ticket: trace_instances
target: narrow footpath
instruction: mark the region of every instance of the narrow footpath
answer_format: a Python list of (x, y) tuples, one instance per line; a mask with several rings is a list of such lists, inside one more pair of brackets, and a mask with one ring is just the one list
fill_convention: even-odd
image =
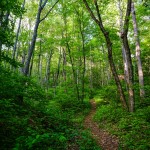
[(93, 137), (97, 142), (98, 144), (102, 149), (103, 150), (118, 150), (118, 144), (119, 146), (118, 142), (119, 144), (117, 137), (115, 136), (110, 135), (110, 134), (102, 129), (99, 128), (97, 123), (95, 123), (92, 119), (96, 111), (96, 104), (94, 100), (91, 100), (91, 104), (92, 108), (89, 114), (85, 119), (84, 123), (84, 127), (87, 129), (90, 129), (91, 132)]

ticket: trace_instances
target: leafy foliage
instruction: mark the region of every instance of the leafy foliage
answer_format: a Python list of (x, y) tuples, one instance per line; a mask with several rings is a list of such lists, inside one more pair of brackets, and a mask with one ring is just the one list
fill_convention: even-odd
[[(0, 85), (1, 98), (0, 105), (1, 109), (0, 114), (0, 127), (1, 127), (0, 131), (1, 133), (0, 138), (2, 139), (1, 144), (1, 149), (12, 149), (16, 150), (21, 149), (66, 149), (70, 147), (75, 147), (79, 149), (86, 149), (87, 144), (90, 149), (94, 147), (98, 149), (90, 134), (84, 131), (83, 130), (79, 123), (81, 123), (83, 119), (83, 116), (81, 122), (76, 121), (77, 114), (86, 115), (81, 112), (87, 111), (89, 107), (89, 103), (86, 102), (82, 103), (77, 102), (75, 99), (71, 100), (66, 96), (63, 100), (59, 98), (63, 97), (60, 92), (59, 97), (52, 100), (46, 100), (46, 94), (37, 83), (30, 79), (22, 76), (17, 73), (13, 73), (2, 68), (1, 69), (0, 79), (1, 87)], [(23, 103), (19, 103), (19, 96), (23, 96)]]
[(17, 17), (19, 17), (23, 12), (24, 14), (24, 10), (21, 6), (21, 4), (19, 0), (8, 0), (10, 1), (1, 0), (0, 3), (0, 18), (1, 22), (0, 31), (0, 37), (1, 43), (7, 45), (5, 46), (9, 46), (8, 47), (13, 45), (13, 40), (12, 40), (14, 37), (14, 31), (13, 33), (14, 27), (14, 20), (9, 17), (11, 14), (11, 13)]
[[(23, 67), (27, 59), (28, 51), (32, 35), (38, 8), (38, 1), (26, 1), (25, 5), (27, 12), (21, 5), (24, 0), (0, 0), (0, 109), (0, 139), (2, 139), (0, 149), (26, 150), (27, 149), (55, 150), (59, 149), (96, 150), (100, 149), (92, 138), (90, 133), (84, 130), (82, 126), (83, 119), (90, 109), (89, 99), (94, 97), (97, 102), (99, 107), (95, 116), (95, 120), (99, 123), (100, 127), (108, 130), (119, 137), (122, 149), (137, 149), (142, 150), (150, 149), (149, 137), (150, 123), (149, 125), (150, 114), (149, 101), (150, 97), (149, 58), (149, 36), (148, 32), (150, 27), (149, 20), (149, 2), (146, 0), (135, 4), (137, 11), (137, 21), (139, 25), (139, 33), (141, 45), (141, 57), (143, 68), (145, 83), (144, 87), (146, 95), (144, 99), (140, 99), (139, 93), (138, 74), (135, 56), (135, 45), (132, 25), (130, 21), (128, 41), (131, 49), (134, 73), (135, 105), (135, 112), (131, 114), (122, 109), (116, 86), (114, 83), (108, 61), (107, 45), (105, 40), (97, 25), (90, 18), (90, 16), (83, 5), (83, 1), (64, 0), (59, 3), (39, 26), (34, 50), (30, 64), (30, 77), (24, 77), (20, 72), (20, 68), (23, 73)], [(118, 8), (115, 1), (109, 0), (103, 0), (98, 3), (104, 26), (109, 33), (113, 50), (113, 57), (116, 67), (117, 73), (122, 75), (124, 71), (121, 50), (122, 44), (118, 35), (120, 30)], [(14, 39), (18, 26), (19, 21), (21, 23), (17, 38), (16, 57), (12, 59)], [(46, 14), (54, 1), (50, 2), (48, 1), (45, 8), (42, 11), (41, 18)], [(87, 1), (95, 16), (97, 14), (92, 1)], [(128, 99), (127, 88), (123, 79), (121, 82), (126, 97)], [(126, 6), (126, 2), (122, 0), (122, 13), (124, 18)], [(20, 21), (16, 18), (20, 16)]]
[[(137, 108), (136, 112), (132, 113), (132, 114), (127, 112), (123, 110), (116, 104), (117, 105), (110, 103), (112, 102), (106, 103), (105, 104), (103, 99), (102, 101), (99, 102), (99, 107), (94, 117), (94, 120), (98, 122), (100, 127), (105, 129), (118, 136), (119, 136), (120, 140), (120, 145), (123, 149), (127, 149), (136, 150), (134, 149), (142, 150), (149, 149), (150, 147), (150, 142), (149, 144), (150, 138), (150, 121), (149, 123), (150, 115), (150, 107), (145, 105), (144, 107), (144, 105), (141, 107)], [(106, 93), (102, 91), (101, 91), (101, 93)]]

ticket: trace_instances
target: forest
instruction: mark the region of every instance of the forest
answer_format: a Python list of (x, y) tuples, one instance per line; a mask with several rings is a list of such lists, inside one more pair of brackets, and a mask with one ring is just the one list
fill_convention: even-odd
[(150, 0), (0, 0), (0, 140), (0, 150), (150, 150)]

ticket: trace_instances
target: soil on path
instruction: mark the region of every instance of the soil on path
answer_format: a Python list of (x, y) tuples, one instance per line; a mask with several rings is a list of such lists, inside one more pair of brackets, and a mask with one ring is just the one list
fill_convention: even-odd
[(89, 114), (85, 119), (84, 123), (84, 127), (87, 129), (90, 129), (92, 134), (93, 138), (96, 139), (97, 142), (103, 150), (118, 150), (118, 144), (119, 146), (118, 142), (119, 144), (117, 137), (111, 135), (107, 132), (102, 129), (100, 129), (97, 123), (93, 122), (93, 120), (92, 119), (96, 111), (96, 104), (94, 100), (91, 100), (91, 104), (92, 108)]

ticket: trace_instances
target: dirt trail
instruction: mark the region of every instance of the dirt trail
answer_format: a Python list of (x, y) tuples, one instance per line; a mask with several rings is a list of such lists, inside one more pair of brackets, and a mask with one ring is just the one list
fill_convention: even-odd
[(99, 128), (97, 123), (93, 122), (93, 120), (92, 119), (96, 111), (96, 104), (94, 100), (91, 100), (91, 102), (92, 108), (90, 113), (89, 114), (85, 119), (84, 123), (84, 127), (91, 130), (93, 137), (95, 138), (97, 142), (103, 150), (118, 150), (118, 141), (117, 137), (111, 135), (107, 132)]

